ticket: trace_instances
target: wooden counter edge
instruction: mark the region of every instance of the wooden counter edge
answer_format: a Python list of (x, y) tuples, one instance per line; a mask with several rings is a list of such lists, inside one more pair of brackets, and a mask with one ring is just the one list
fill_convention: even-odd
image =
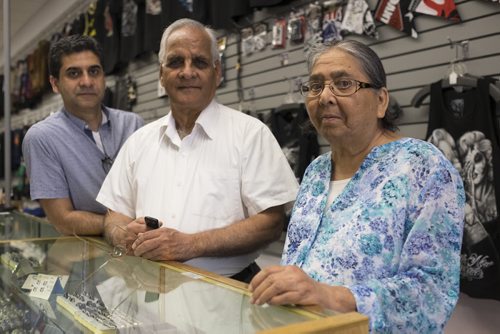
[(301, 334), (355, 334), (368, 333), (368, 317), (356, 312), (349, 312), (351, 313), (340, 314), (328, 317), (284, 326), (259, 332), (259, 334), (290, 334), (288, 333)]
[[(321, 334), (331, 333), (338, 334), (363, 334), (368, 333), (368, 317), (356, 312), (351, 312), (322, 318), (284, 326), (259, 332), (259, 334), (290, 334), (288, 333)], [(198, 274), (209, 280), (220, 283), (226, 286), (239, 290), (242, 294), (250, 295), (248, 288), (248, 284), (195, 267), (175, 261), (154, 261), (157, 263), (171, 268), (175, 268), (180, 271), (186, 271)], [(311, 312), (311, 316), (324, 314), (320, 306), (300, 306), (296, 308)], [(85, 239), (94, 241), (98, 243), (107, 244), (101, 237), (86, 237)]]
[[(350, 313), (336, 314), (336, 315), (284, 326), (259, 332), (259, 334), (288, 334), (292, 333), (297, 334), (301, 333), (308, 334), (363, 334), (368, 333), (368, 325), (369, 317), (356, 312), (348, 312)], [(251, 294), (247, 291), (248, 284), (234, 280), (230, 278), (221, 276), (217, 274), (185, 264), (173, 261), (161, 261), (161, 263), (175, 267), (179, 269), (198, 273), (214, 281), (216, 281), (240, 290), (247, 295)], [(297, 308), (305, 310), (313, 314), (322, 314), (322, 309), (317, 306), (303, 306)]]

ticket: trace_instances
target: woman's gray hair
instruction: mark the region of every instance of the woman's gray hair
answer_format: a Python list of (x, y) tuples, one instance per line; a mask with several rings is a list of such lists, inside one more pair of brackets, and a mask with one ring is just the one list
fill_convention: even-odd
[(377, 54), (369, 47), (362, 43), (354, 40), (341, 40), (337, 41), (329, 42), (322, 44), (317, 44), (311, 47), (307, 62), (309, 72), (310, 72), (318, 59), (321, 55), (334, 49), (340, 49), (346, 52), (355, 58), (360, 62), (363, 72), (369, 77), (369, 82), (376, 88), (386, 87), (386, 75), (381, 61)]
[[(307, 58), (307, 64), (309, 73), (311, 73), (313, 67), (319, 58), (322, 55), (334, 49), (338, 49), (342, 50), (358, 60), (361, 66), (361, 69), (368, 78), (369, 83), (376, 89), (387, 87), (386, 76), (385, 70), (379, 57), (371, 48), (360, 42), (353, 40), (338, 40), (333, 42), (319, 43), (311, 46)], [(398, 128), (394, 123), (401, 113), (399, 108), (398, 112), (389, 105), (384, 117), (381, 121), (383, 128), (394, 131)]]
[(161, 39), (159, 52), (158, 57), (160, 64), (165, 62), (167, 41), (171, 34), (175, 31), (181, 28), (188, 27), (194, 28), (202, 30), (206, 32), (210, 38), (211, 52), (214, 64), (218, 61), (220, 61), (220, 56), (218, 51), (216, 34), (214, 30), (204, 25), (197, 21), (190, 19), (184, 18), (176, 21), (171, 24), (165, 29)]

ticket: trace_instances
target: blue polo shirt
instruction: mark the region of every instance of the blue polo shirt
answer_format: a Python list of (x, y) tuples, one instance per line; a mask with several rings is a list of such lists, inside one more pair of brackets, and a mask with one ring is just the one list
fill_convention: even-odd
[[(69, 113), (63, 109), (32, 126), (28, 131), (23, 141), (23, 152), (30, 181), (30, 191), (32, 200), (43, 199), (70, 198), (76, 210), (88, 211), (101, 214), (105, 213), (106, 208), (95, 200), (106, 175), (107, 170), (103, 165), (104, 154), (97, 146), (93, 138), (92, 133), (84, 121)], [(109, 157), (114, 159), (122, 145), (130, 135), (144, 124), (143, 120), (136, 114), (115, 109), (103, 107), (103, 111), (107, 117), (107, 121), (100, 126), (99, 133), (106, 152)]]

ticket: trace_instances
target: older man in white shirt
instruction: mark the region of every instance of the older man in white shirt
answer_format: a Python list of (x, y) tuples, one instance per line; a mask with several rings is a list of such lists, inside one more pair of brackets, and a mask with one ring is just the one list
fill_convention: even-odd
[[(277, 142), (267, 127), (256, 119), (215, 102), (215, 92), (221, 76), (219, 59), (214, 32), (194, 20), (180, 19), (167, 28), (163, 35), (159, 54), (161, 82), (170, 99), (171, 110), (166, 116), (146, 126), (131, 137), (123, 147), (102, 187), (97, 200), (110, 209), (105, 221), (106, 235), (112, 243), (130, 246), (135, 255), (154, 260), (167, 260), (186, 261), (191, 265), (248, 282), (258, 270), (254, 262), (260, 249), (280, 236), (283, 227), (284, 205), (294, 200), (298, 186), (294, 175)], [(162, 228), (150, 231), (145, 224), (143, 216), (154, 216), (162, 222)]]

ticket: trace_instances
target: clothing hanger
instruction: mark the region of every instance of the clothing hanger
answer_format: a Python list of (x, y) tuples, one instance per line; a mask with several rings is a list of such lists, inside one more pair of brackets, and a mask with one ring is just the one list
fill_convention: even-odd
[[(469, 52), (469, 41), (467, 40), (456, 42), (452, 41), (450, 37), (447, 37), (451, 48), (455, 48), (456, 52), (455, 59), (451, 61), (445, 79), (441, 80), (441, 86), (443, 89), (453, 87), (459, 91), (457, 88), (464, 87), (477, 87), (478, 77), (475, 77), (467, 73), (467, 69), (464, 60), (468, 58)], [(420, 107), (424, 99), (430, 94), (431, 86), (427, 85), (416, 93), (411, 102), (412, 106), (416, 107)], [(500, 102), (500, 86), (490, 83), (489, 88), (489, 95), (494, 99), (497, 104)], [(462, 52), (462, 58), (459, 57), (459, 48)]]
[(303, 103), (284, 103), (279, 106), (273, 109), (273, 112), (276, 113), (284, 112), (288, 112), (291, 110), (297, 110), (305, 108)]
[[(477, 87), (479, 77), (475, 77), (471, 75), (467, 74), (467, 70), (465, 64), (461, 61), (453, 60), (450, 64), (449, 70), (446, 78), (441, 80), (441, 84), (442, 90), (451, 87), (457, 88), (460, 87), (468, 87), (472, 88)], [(416, 107), (420, 107), (424, 99), (430, 94), (431, 86), (427, 85), (416, 93), (411, 102), (412, 106)], [(500, 102), (500, 86), (490, 83), (489, 88), (489, 94), (497, 104)]]
[[(465, 87), (477, 87), (477, 83), (478, 79), (474, 77), (468, 76), (462, 76), (456, 78), (456, 82), (452, 83), (449, 79), (443, 79), (441, 82), (441, 86), (443, 89), (456, 86)], [(429, 84), (418, 91), (412, 99), (411, 104), (415, 107), (420, 107), (423, 101), (430, 93), (431, 88)], [(489, 94), (494, 100), (497, 105), (500, 101), (500, 87), (490, 82), (489, 87)]]

